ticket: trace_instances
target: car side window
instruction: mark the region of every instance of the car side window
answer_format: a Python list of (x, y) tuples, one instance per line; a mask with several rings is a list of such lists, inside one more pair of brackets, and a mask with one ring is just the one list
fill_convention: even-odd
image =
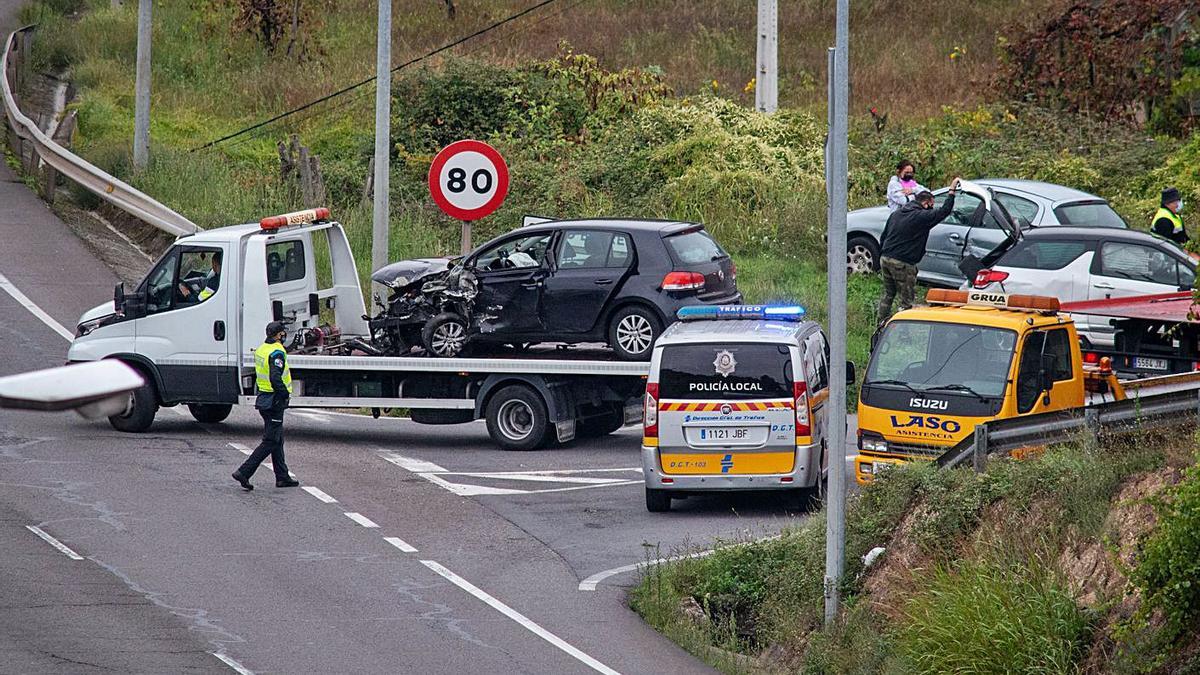
[(1178, 263), (1178, 269), (1179, 287), (1181, 288), (1186, 286), (1190, 288), (1194, 286), (1195, 278), (1195, 271), (1183, 262)]
[(1014, 217), (1022, 220), (1026, 223), (1033, 223), (1038, 213), (1038, 205), (1032, 201), (1009, 193), (999, 192), (995, 192), (995, 199), (1006, 208), (1010, 215)]
[(1057, 270), (1065, 267), (1076, 260), (1088, 250), (1088, 243), (1079, 241), (1056, 240), (1046, 241), (1030, 241), (1025, 239), (999, 260), (997, 264), (1007, 267), (1013, 267), (1046, 270)]
[(606, 267), (609, 255), (612, 248), (614, 233), (610, 232), (590, 230), (565, 231), (558, 253), (558, 268), (563, 269), (593, 269)]
[[(981, 204), (981, 200), (973, 195), (960, 193), (956, 196), (954, 208), (948, 217), (942, 223), (947, 224), (968, 226), (972, 215)], [(935, 209), (940, 208), (949, 195), (947, 191), (935, 197)]]
[(475, 259), (475, 269), (483, 271), (535, 268), (541, 266), (544, 260), (553, 234), (548, 232), (505, 240), (481, 252)]
[(629, 238), (627, 234), (616, 233), (613, 237), (611, 246), (607, 258), (606, 267), (611, 268), (625, 268), (629, 266), (632, 260), (632, 246)]
[(1105, 242), (1102, 247), (1099, 274), (1103, 276), (1142, 281), (1175, 286), (1180, 285), (1178, 260), (1166, 252), (1146, 246), (1121, 242)]

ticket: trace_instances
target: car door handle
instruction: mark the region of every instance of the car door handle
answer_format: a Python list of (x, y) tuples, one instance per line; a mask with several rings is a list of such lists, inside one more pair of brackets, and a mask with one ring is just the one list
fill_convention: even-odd
[(213, 330), (213, 336), (216, 341), (224, 341), (226, 336), (226, 329), (225, 322), (220, 320), (214, 321)]
[(1116, 288), (1112, 284), (1101, 282), (1094, 284), (1094, 287), (1098, 289), (1108, 289), (1110, 290)]
[(961, 235), (957, 232), (953, 232), (948, 235), (949, 239), (957, 241), (961, 239)]
[(599, 279), (594, 281), (594, 284), (602, 286), (604, 285), (608, 285), (612, 283), (612, 279), (606, 278), (604, 279)]

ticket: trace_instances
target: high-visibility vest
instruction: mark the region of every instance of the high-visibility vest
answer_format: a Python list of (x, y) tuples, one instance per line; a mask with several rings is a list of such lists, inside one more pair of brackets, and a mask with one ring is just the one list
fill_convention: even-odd
[(215, 292), (212, 288), (206, 287), (198, 294), (198, 300), (202, 302), (212, 296)]
[(1160, 207), (1153, 218), (1152, 223), (1156, 222), (1161, 218), (1165, 218), (1173, 223), (1173, 234), (1178, 234), (1184, 232), (1184, 227), (1182, 219), (1176, 214), (1166, 207)]
[(289, 394), (292, 392), (292, 379), (287, 361), (286, 351), (280, 342), (269, 343), (265, 342), (255, 350), (254, 357), (258, 392), (270, 393), (274, 392), (270, 377), (270, 356), (278, 351), (283, 354), (284, 362), (282, 380)]

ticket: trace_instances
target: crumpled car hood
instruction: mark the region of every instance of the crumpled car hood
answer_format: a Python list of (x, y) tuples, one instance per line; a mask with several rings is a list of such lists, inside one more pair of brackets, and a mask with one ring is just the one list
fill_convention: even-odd
[(424, 258), (396, 262), (385, 266), (373, 273), (371, 280), (393, 289), (403, 288), (430, 276), (446, 272), (450, 267), (453, 258)]

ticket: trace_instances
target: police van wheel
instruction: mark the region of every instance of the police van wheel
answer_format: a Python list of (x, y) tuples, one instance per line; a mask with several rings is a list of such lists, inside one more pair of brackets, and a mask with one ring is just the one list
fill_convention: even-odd
[(646, 488), (645, 492), (646, 506), (649, 512), (668, 512), (671, 508), (671, 497), (668, 491), (650, 488)]
[(189, 411), (195, 420), (200, 423), (213, 424), (224, 421), (231, 413), (232, 409), (232, 405), (228, 404), (187, 404)]
[(148, 377), (143, 384), (132, 392), (130, 405), (124, 413), (108, 417), (110, 424), (116, 430), (125, 432), (138, 433), (145, 431), (150, 427), (158, 410), (157, 395), (153, 384)]
[(553, 434), (553, 427), (550, 423), (547, 407), (538, 393), (525, 385), (511, 385), (505, 387), (489, 398), (485, 412), (486, 423), (490, 437), (503, 449), (523, 451), (536, 449), (546, 444)]

